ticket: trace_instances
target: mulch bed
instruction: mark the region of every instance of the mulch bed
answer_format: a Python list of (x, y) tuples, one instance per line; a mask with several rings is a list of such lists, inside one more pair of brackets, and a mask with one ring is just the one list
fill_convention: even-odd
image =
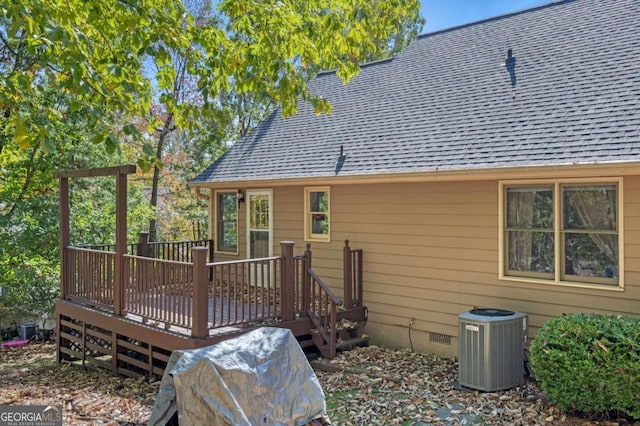
[[(331, 361), (321, 360), (316, 372), (326, 395), (330, 418), (333, 425), (377, 425), (416, 424), (454, 425), (463, 424), (529, 425), (548, 424), (592, 425), (612, 425), (630, 424), (628, 420), (597, 421), (565, 416), (556, 408), (546, 404), (544, 396), (532, 380), (523, 386), (508, 391), (494, 392), (466, 392), (453, 389), (452, 384), (457, 374), (457, 366), (454, 360), (372, 346), (343, 353)], [(50, 344), (30, 344), (24, 347), (0, 349), (0, 404), (63, 405), (64, 424), (125, 425), (145, 424), (150, 416), (159, 384), (115, 376), (106, 371), (87, 369), (71, 364), (55, 364), (55, 346)]]

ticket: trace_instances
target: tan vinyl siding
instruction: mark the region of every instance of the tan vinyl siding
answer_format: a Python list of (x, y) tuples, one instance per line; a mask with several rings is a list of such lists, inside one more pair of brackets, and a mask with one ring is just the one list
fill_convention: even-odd
[(640, 176), (634, 176), (624, 178), (624, 187), (625, 237), (624, 241), (625, 257), (625, 293), (626, 299), (630, 305), (629, 312), (640, 316)]
[[(640, 176), (626, 176), (623, 183), (624, 223), (624, 291), (550, 284), (502, 280), (498, 279), (498, 231), (498, 180), (455, 182), (433, 182), (331, 185), (331, 242), (312, 242), (313, 267), (338, 295), (342, 295), (342, 251), (345, 239), (349, 239), (353, 248), (361, 248), (364, 252), (364, 300), (369, 309), (369, 320), (366, 331), (376, 343), (405, 347), (409, 346), (409, 323), (413, 320), (411, 330), (413, 343), (416, 350), (454, 356), (457, 351), (457, 322), (459, 314), (475, 306), (494, 307), (526, 312), (530, 315), (531, 335), (547, 320), (564, 313), (593, 311), (640, 315)], [(295, 254), (304, 252), (304, 186), (273, 187), (274, 225), (274, 253), (280, 253), (279, 242), (283, 240), (296, 241)], [(244, 210), (243, 204), (239, 212), (240, 256), (246, 256)], [(452, 345), (430, 342), (429, 332), (452, 336)]]
[(463, 183), (422, 183), (350, 186), (333, 188), (333, 231), (335, 236), (342, 234), (351, 240), (351, 246), (364, 249), (365, 273), (365, 303), (369, 308), (369, 322), (367, 331), (376, 341), (397, 346), (409, 346), (408, 325), (413, 320), (412, 339), (416, 349), (454, 355), (453, 347), (429, 343), (428, 332), (457, 336), (457, 316), (463, 309), (466, 282), (495, 282), (497, 254), (497, 221), (493, 212), (497, 203), (495, 185), (477, 182)]
[(279, 253), (279, 242), (286, 240), (296, 242), (295, 253), (297, 254), (304, 251), (304, 243), (303, 239), (304, 233), (304, 187), (286, 187), (284, 188), (274, 188), (274, 208), (275, 212), (274, 217), (274, 253)]

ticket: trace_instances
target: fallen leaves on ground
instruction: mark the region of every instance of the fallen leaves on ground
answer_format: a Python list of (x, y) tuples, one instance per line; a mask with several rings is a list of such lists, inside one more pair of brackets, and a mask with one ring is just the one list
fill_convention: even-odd
[(523, 385), (510, 390), (495, 392), (463, 391), (454, 389), (453, 384), (458, 374), (456, 361), (431, 355), (418, 354), (404, 350), (393, 350), (371, 346), (341, 353), (336, 359), (328, 361), (331, 371), (315, 371), (325, 392), (330, 418), (334, 425), (461, 425), (468, 424), (517, 425), (600, 425), (609, 426), (629, 424), (625, 419), (598, 422), (564, 415), (555, 407), (549, 406), (535, 382), (529, 380)]
[[(457, 377), (457, 365), (454, 360), (400, 350), (391, 350), (372, 346), (341, 353), (330, 362), (333, 371), (316, 371), (327, 398), (330, 419), (334, 425), (459, 425), (463, 424), (530, 425), (568, 424), (573, 425), (613, 425), (628, 424), (625, 420), (602, 422), (594, 422), (566, 416), (545, 403), (544, 397), (533, 381), (512, 390), (497, 392), (466, 392), (453, 389), (452, 384)], [(150, 383), (146, 381), (115, 376), (109, 372), (66, 363), (58, 365), (55, 358), (55, 346), (50, 344), (32, 344), (19, 348), (0, 350), (0, 404), (63, 405), (64, 424), (81, 425), (136, 425), (148, 422), (160, 382)]]
[(0, 350), (0, 405), (63, 405), (63, 416), (64, 424), (85, 425), (128, 425), (147, 424), (158, 389), (158, 382), (150, 384), (145, 380), (119, 377), (106, 371), (65, 363), (57, 365), (55, 355), (55, 345), (47, 344), (32, 344), (18, 348)]

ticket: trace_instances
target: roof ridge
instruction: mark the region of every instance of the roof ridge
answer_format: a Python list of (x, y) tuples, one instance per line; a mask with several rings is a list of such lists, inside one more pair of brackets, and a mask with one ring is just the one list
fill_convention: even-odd
[(492, 21), (499, 20), (530, 12), (547, 8), (567, 3), (570, 3), (579, 0), (551, 0), (550, 2), (535, 6), (490, 17), (479, 20), (442, 29), (431, 32), (418, 35), (415, 40), (422, 39), (427, 37), (460, 29), (485, 23)]

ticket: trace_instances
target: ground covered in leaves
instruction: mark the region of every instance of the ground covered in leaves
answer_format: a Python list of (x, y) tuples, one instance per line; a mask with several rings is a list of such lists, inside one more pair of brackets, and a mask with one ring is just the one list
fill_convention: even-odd
[(494, 392), (464, 391), (456, 390), (453, 385), (457, 377), (457, 364), (455, 360), (397, 350), (390, 350), (373, 346), (343, 353), (329, 363), (331, 372), (316, 371), (325, 392), (330, 417), (334, 424), (359, 425), (458, 425), (462, 424), (501, 425), (534, 425), (557, 424), (580, 425), (615, 425), (630, 424), (625, 418), (613, 421), (595, 421), (564, 415), (555, 407), (549, 406), (535, 382), (529, 380), (525, 385), (506, 391)]
[(150, 384), (144, 380), (137, 380), (115, 376), (106, 371), (94, 369), (85, 369), (78, 365), (65, 363), (57, 365), (55, 354), (55, 345), (38, 343), (16, 348), (0, 349), (0, 405), (63, 405), (63, 424), (95, 425), (123, 425), (144, 424), (149, 419), (159, 383)]
[[(531, 382), (514, 390), (492, 393), (464, 392), (453, 389), (452, 384), (457, 375), (457, 366), (453, 360), (402, 351), (383, 349), (374, 346), (343, 353), (332, 362), (322, 361), (316, 372), (326, 395), (329, 417), (334, 425), (456, 425), (460, 424), (533, 425), (539, 424), (606, 425), (629, 424), (625, 420), (597, 422), (563, 415), (556, 409), (547, 405), (537, 386)], [(143, 424), (149, 419), (159, 383), (117, 377), (105, 371), (85, 369), (75, 364), (55, 364), (55, 347), (50, 344), (32, 344), (21, 348), (0, 350), (0, 404), (63, 405), (64, 424), (128, 425)]]

